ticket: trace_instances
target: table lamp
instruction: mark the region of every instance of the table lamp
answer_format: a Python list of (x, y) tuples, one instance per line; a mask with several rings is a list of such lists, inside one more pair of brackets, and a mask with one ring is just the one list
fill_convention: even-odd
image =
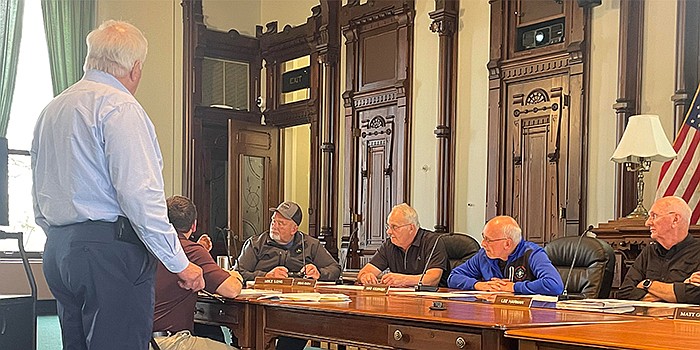
[(632, 172), (637, 172), (637, 207), (626, 218), (648, 218), (648, 213), (643, 204), (644, 183), (643, 181), (644, 173), (650, 170), (652, 161), (665, 162), (676, 157), (677, 154), (668, 140), (664, 132), (658, 116), (656, 115), (635, 115), (630, 117), (622, 137), (618, 145), (611, 158), (611, 161), (625, 164), (626, 170)]

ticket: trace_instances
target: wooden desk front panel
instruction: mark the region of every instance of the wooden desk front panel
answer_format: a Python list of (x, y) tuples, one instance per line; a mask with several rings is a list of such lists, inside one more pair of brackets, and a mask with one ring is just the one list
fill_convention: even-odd
[(595, 324), (571, 326), (533, 328), (508, 331), (506, 336), (519, 339), (520, 343), (520, 349), (526, 350), (575, 349), (628, 349), (645, 350), (660, 349), (679, 350), (700, 349), (700, 322), (691, 321), (661, 320), (648, 320), (611, 324)]

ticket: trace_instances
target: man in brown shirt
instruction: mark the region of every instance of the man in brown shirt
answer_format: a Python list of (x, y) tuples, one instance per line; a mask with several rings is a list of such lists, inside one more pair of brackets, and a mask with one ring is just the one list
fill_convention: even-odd
[[(167, 271), (163, 265), (159, 264), (156, 275), (156, 295), (154, 321), (154, 338), (161, 350), (175, 349), (180, 350), (190, 349), (195, 350), (203, 349), (224, 350), (235, 349), (225, 344), (206, 338), (196, 337), (191, 335), (194, 325), (194, 312), (197, 294), (181, 288), (178, 276)], [(205, 291), (216, 293), (229, 298), (234, 298), (240, 293), (242, 286), (242, 278), (238, 272), (222, 270), (215, 262), (208, 251), (211, 247), (211, 242), (205, 234), (196, 244), (188, 239), (196, 229), (196, 207), (188, 198), (180, 196), (174, 196), (167, 199), (168, 214), (170, 221), (178, 233), (180, 242), (186, 255), (191, 262), (202, 268), (205, 282)]]

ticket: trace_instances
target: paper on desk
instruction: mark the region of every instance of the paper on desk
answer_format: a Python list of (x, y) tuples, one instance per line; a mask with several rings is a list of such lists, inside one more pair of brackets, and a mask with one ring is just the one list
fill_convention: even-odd
[(586, 300), (602, 302), (609, 304), (618, 304), (623, 303), (634, 306), (649, 307), (654, 308), (656, 307), (665, 308), (694, 307), (699, 306), (696, 304), (670, 303), (666, 302), (653, 302), (647, 301), (629, 300), (607, 299), (583, 299)]
[(515, 296), (521, 297), (525, 297), (532, 298), (533, 301), (548, 302), (555, 302), (559, 301), (557, 296), (551, 296), (535, 294), (536, 295), (517, 295)]
[(272, 290), (260, 289), (251, 289), (245, 288), (247, 289), (242, 289), (239, 295), (239, 296), (244, 297), (248, 297), (266, 295), (270, 295), (281, 294), (281, 292)]
[(324, 287), (336, 289), (340, 289), (357, 290), (363, 290), (364, 288), (364, 286), (358, 285), (333, 285), (331, 286), (321, 285), (317, 287)]
[(344, 294), (318, 293), (283, 293), (285, 294), (268, 295), (264, 295), (258, 298), (258, 300), (276, 300), (283, 301), (306, 302), (350, 302), (350, 297)]
[(419, 291), (421, 292), (413, 291), (395, 291), (391, 288), (388, 292), (392, 295), (420, 296), (434, 297), (441, 298), (463, 298), (468, 296), (463, 294), (450, 292), (431, 292)]

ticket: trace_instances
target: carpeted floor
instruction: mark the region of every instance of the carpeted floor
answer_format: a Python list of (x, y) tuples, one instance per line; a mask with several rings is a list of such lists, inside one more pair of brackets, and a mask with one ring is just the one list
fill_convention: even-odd
[(58, 316), (37, 316), (37, 350), (62, 350), (60, 329), (58, 320)]

